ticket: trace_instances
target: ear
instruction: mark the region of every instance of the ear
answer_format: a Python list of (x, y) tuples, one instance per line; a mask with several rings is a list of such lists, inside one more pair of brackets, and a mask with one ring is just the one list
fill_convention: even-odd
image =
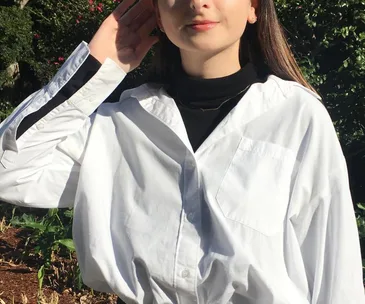
[(162, 32), (164, 32), (161, 20), (161, 18), (158, 6), (158, 0), (152, 0), (153, 3), (153, 7), (155, 14), (158, 27)]
[(258, 17), (257, 14), (258, 10), (259, 0), (251, 0), (251, 5), (248, 16), (248, 21), (251, 25), (252, 24), (256, 23)]

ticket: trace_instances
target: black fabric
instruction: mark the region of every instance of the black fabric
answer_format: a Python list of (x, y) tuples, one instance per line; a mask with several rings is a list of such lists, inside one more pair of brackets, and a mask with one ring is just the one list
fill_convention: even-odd
[(234, 74), (225, 77), (210, 79), (203, 79), (189, 76), (181, 68), (172, 81), (170, 86), (166, 88), (167, 93), (174, 98), (182, 116), (192, 148), (195, 152), (199, 147), (215, 128), (223, 119), (237, 104), (253, 83), (265, 81), (259, 78), (253, 64), (247, 63), (244, 67)]
[(25, 117), (22, 121), (17, 130), (16, 140), (26, 131), (33, 125), (43, 117), (59, 105), (68, 99), (74, 94), (86, 83), (92, 78), (101, 66), (101, 63), (95, 58), (91, 55), (89, 55), (81, 67), (77, 71), (74, 75), (60, 91), (50, 100), (42, 107), (37, 111)]

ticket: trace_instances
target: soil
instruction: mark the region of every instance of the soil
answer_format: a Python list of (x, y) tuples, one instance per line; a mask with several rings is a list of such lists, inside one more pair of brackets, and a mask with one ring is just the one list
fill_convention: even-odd
[[(9, 227), (0, 233), (0, 304), (37, 304), (37, 297), (40, 304), (70, 304), (74, 303), (87, 304), (115, 304), (117, 297), (114, 295), (94, 292), (93, 295), (90, 290), (85, 290), (81, 292), (74, 292), (71, 285), (61, 291), (59, 287), (51, 286), (45, 282), (42, 289), (43, 297), (43, 301), (39, 301), (38, 292), (38, 283), (37, 274), (38, 270), (41, 265), (37, 256), (25, 258), (23, 254), (25, 244), (30, 232), (19, 228)], [(51, 301), (53, 295), (53, 298), (58, 297), (58, 299)]]

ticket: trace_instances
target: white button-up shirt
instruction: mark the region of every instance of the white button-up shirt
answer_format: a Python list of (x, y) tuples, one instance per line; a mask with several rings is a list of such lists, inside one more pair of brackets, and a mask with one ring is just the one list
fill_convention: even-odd
[(18, 205), (47, 208), (60, 207), (75, 207), (73, 234), (84, 282), (96, 290), (115, 293), (127, 303), (274, 304), (354, 304), (365, 303), (359, 242), (345, 160), (330, 117), (316, 95), (298, 84), (271, 75), (266, 82), (254, 84), (237, 105), (213, 131), (196, 152), (192, 150), (181, 115), (173, 99), (160, 87), (147, 84), (124, 92), (117, 103), (101, 104), (125, 77), (125, 72), (108, 58), (95, 75), (70, 98), (47, 114), (16, 140), (16, 131), (23, 118), (41, 108), (61, 89), (78, 69), (89, 54), (88, 46), (84, 41), (76, 49), (49, 84), (22, 102), (0, 126), (0, 199)]

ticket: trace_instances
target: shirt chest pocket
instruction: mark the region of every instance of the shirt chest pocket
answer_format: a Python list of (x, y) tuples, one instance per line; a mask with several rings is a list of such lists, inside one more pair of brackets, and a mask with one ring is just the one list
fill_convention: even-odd
[(291, 175), (295, 161), (294, 154), (289, 150), (274, 144), (263, 142), (253, 141), (247, 138), (243, 138), (224, 176), (216, 196), (216, 199), (222, 212), (227, 219), (238, 222), (259, 232), (265, 235), (272, 235), (282, 230), (289, 199), (290, 185)]

